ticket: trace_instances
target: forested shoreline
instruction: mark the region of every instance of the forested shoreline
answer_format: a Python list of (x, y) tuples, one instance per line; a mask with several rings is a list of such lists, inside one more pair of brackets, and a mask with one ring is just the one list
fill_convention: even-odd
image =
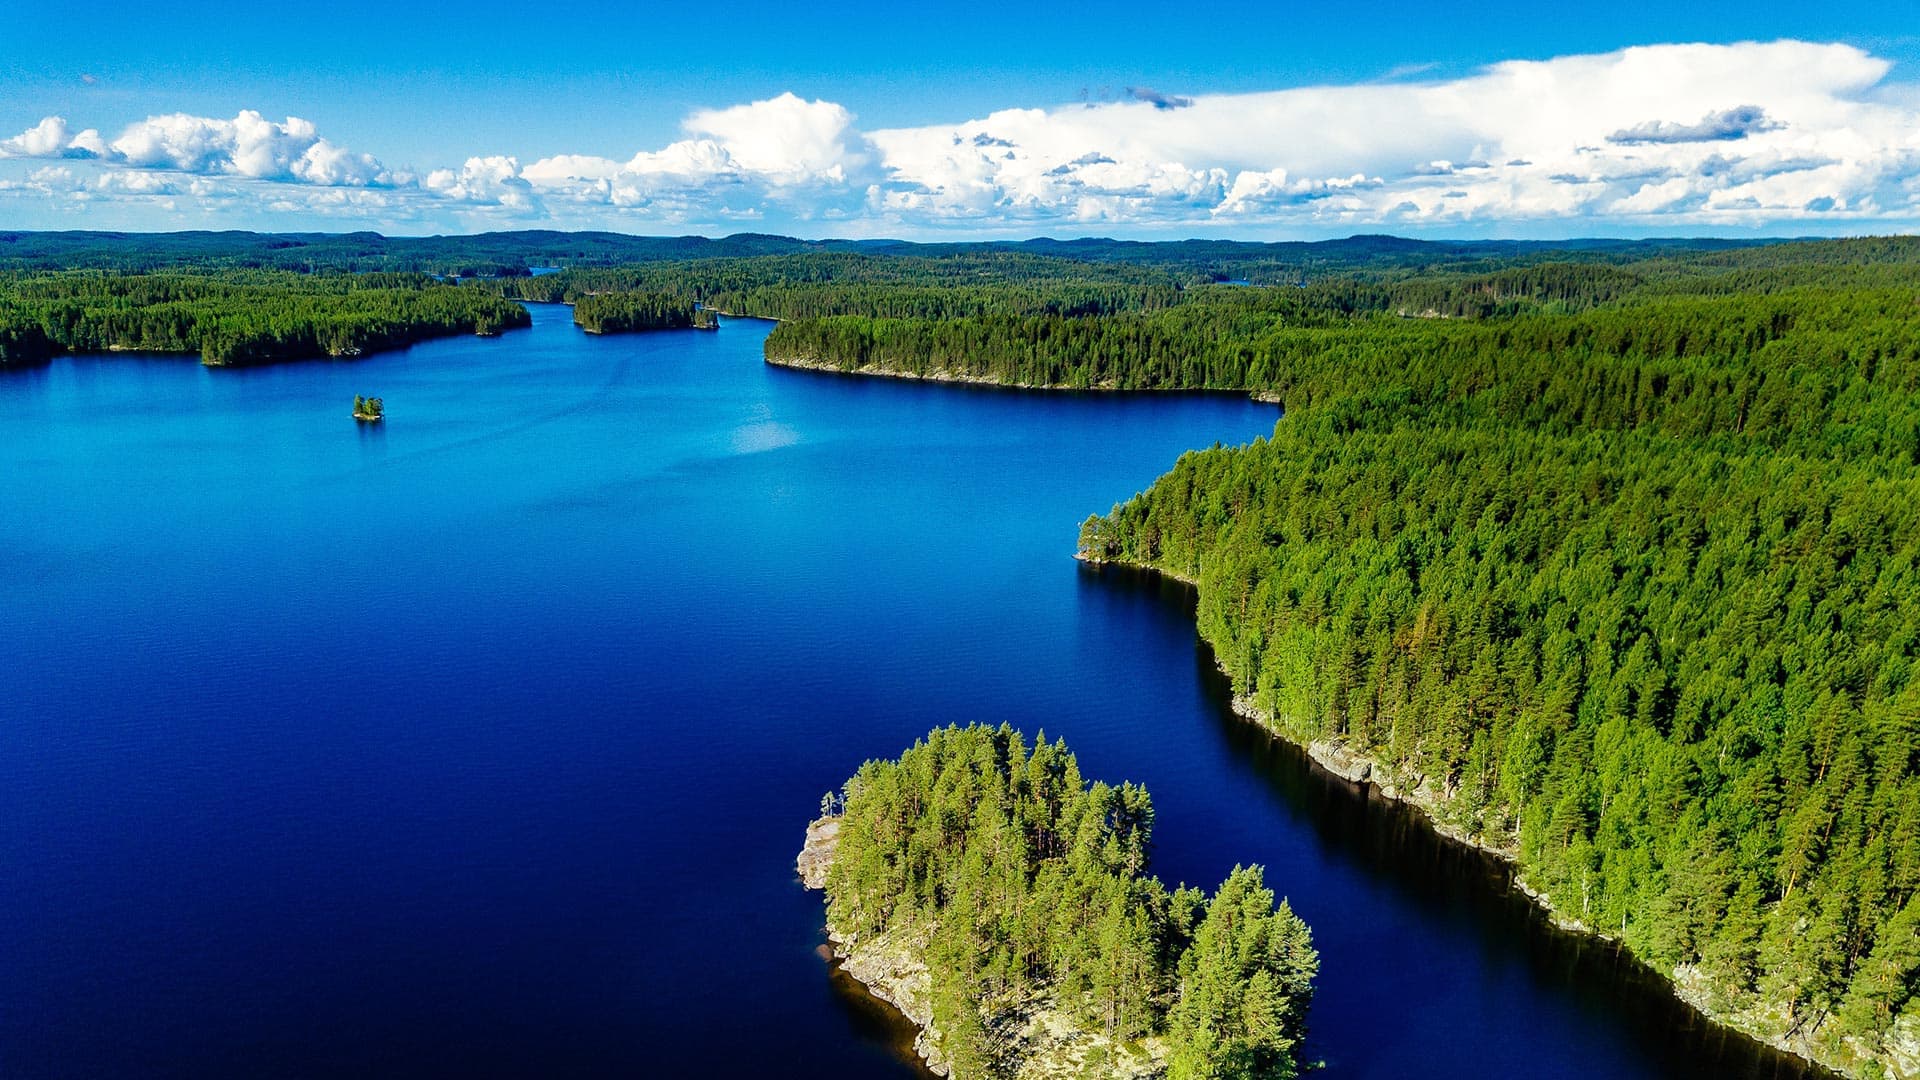
[(72, 272), (0, 274), (0, 366), (42, 362), (61, 354), (130, 350), (196, 354), (209, 366), (258, 364), (293, 359), (352, 356), (455, 334), (489, 335), (530, 324), (528, 313), (520, 304), (416, 274), (303, 275), (266, 271), (228, 271), (213, 273), (170, 272), (155, 274)]
[(1198, 583), (1201, 628), (1252, 717), (1425, 807), (1446, 832), (1513, 856), (1520, 879), (1567, 924), (1618, 939), (1712, 1017), (1849, 1073), (1911, 1075), (1920, 1038), (1920, 684), (1912, 676), (1920, 634), (1920, 285), (1911, 241), (1860, 241), (1800, 249), (1768, 248), (1651, 266), (1552, 265), (1266, 290), (1188, 289), (1178, 306), (1084, 318), (1008, 313), (932, 319), (840, 315), (783, 322), (767, 340), (768, 361), (854, 372), (1078, 389), (1243, 389), (1283, 402), (1287, 415), (1267, 441), (1189, 454), (1148, 491), (1082, 526), (1083, 555), (1159, 569)]
[(685, 299), (659, 292), (620, 291), (582, 295), (573, 300), (573, 322), (584, 331), (595, 334), (622, 333), (671, 329), (717, 329), (718, 321), (714, 312)]
[(1691, 1002), (1759, 1037), (1855, 1073), (1910, 1072), (1920, 951), (1920, 685), (1912, 676), (1920, 633), (1920, 310), (1912, 290), (1793, 288), (1778, 293), (1660, 300), (1582, 314), (1410, 331), (1384, 327), (1377, 353), (1349, 332), (1277, 336), (1254, 385), (1279, 393), (1289, 412), (1268, 441), (1189, 454), (1149, 490), (1082, 527), (1088, 556), (1164, 569), (1199, 583), (1199, 627), (1254, 716), (1288, 738), (1371, 761), (1374, 780), (1423, 802), (1448, 830), (1514, 855), (1521, 878), (1565, 920), (1612, 937), (1680, 984)]
[(1026, 739), (1008, 726), (937, 729), (893, 761), (867, 761), (839, 794), (826, 797), (808, 847), (830, 825), (833, 838), (810, 873), (827, 894), (828, 926), (841, 953), (858, 971), (924, 970), (924, 998), (898, 977), (867, 977), (922, 1017), (929, 1059), (956, 1080), (1003, 1075), (1034, 1079), (1083, 1074), (1166, 1077), (1170, 1080), (1282, 1080), (1296, 1075), (1317, 962), (1307, 926), (1268, 889), (1260, 867), (1236, 867), (1212, 896), (1186, 886), (1170, 889), (1147, 872), (1154, 814), (1150, 798), (1140, 786), (1086, 782), (1065, 742)]

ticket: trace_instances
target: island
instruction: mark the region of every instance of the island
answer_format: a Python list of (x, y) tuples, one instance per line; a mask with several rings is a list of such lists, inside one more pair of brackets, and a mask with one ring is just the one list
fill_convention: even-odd
[(842, 969), (919, 1026), (915, 1048), (934, 1072), (958, 1080), (995, 1076), (1034, 1080), (1089, 1076), (1177, 1080), (1243, 1080), (1295, 1077), (1318, 963), (1309, 928), (1267, 888), (1260, 866), (1236, 867), (1211, 897), (1187, 885), (1170, 889), (1146, 871), (1154, 814), (1145, 788), (1085, 781), (1064, 741), (1027, 740), (1011, 727), (976, 724), (935, 730), (893, 761), (868, 761), (840, 790), (824, 797), (797, 863), (803, 885), (826, 892), (826, 932)]
[(574, 323), (587, 333), (601, 334), (673, 329), (718, 329), (718, 319), (715, 312), (689, 299), (665, 292), (643, 291), (619, 291), (581, 295), (574, 299)]
[(383, 420), (384, 414), (383, 399), (376, 397), (365, 397), (356, 395), (353, 416), (355, 420), (365, 423), (377, 423)]

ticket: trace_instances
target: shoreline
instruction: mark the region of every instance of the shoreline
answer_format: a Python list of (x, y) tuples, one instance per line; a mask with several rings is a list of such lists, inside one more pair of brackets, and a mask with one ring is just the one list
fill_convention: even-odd
[(888, 378), (948, 385), (982, 387), (1026, 391), (1056, 392), (1170, 394), (1207, 394), (1244, 395), (1259, 403), (1280, 405), (1280, 398), (1272, 392), (1222, 388), (1148, 388), (1122, 389), (1110, 383), (1081, 386), (1003, 381), (992, 377), (942, 369), (926, 373), (914, 373), (869, 365), (848, 369), (823, 361), (809, 359), (764, 357), (764, 362), (770, 366), (848, 376)]
[[(829, 917), (824, 925), (833, 961), (869, 994), (894, 1009), (917, 1028), (912, 1047), (924, 1068), (943, 1078), (950, 1073), (937, 1047), (940, 1034), (933, 1024), (929, 995), (930, 977), (927, 968), (913, 959), (911, 942), (891, 940), (887, 933), (867, 942), (858, 941), (834, 926)], [(795, 862), (804, 889), (824, 891), (832, 861), (838, 847), (840, 816), (828, 815), (814, 819), (807, 827), (805, 842)]]
[[(1594, 928), (1558, 910), (1547, 896), (1524, 881), (1518, 850), (1466, 832), (1441, 816), (1447, 800), (1431, 790), (1424, 776), (1401, 776), (1369, 755), (1350, 750), (1343, 739), (1300, 740), (1261, 713), (1196, 629), (1196, 638), (1207, 646), (1209, 658), (1231, 689), (1230, 706), (1235, 716), (1306, 756), (1312, 766), (1337, 779), (1415, 811), (1420, 821), (1441, 839), (1492, 857), (1509, 868), (1509, 887), (1527, 899), (1556, 930), (1579, 938), (1606, 942), (1659, 981), (1670, 994), (1708, 1024), (1793, 1057), (1833, 1076), (1854, 1076), (1866, 1061), (1893, 1068), (1892, 1077), (1920, 1077), (1920, 1026), (1902, 1028), (1882, 1055), (1869, 1052), (1851, 1039), (1847, 1044), (1855, 1056), (1849, 1063), (1819, 1052), (1811, 1040), (1820, 1028), (1805, 1033), (1793, 1028), (1775, 1035), (1766, 1028), (1779, 1028), (1777, 1010), (1759, 1003), (1740, 1010), (1715, 1009), (1712, 988), (1692, 965), (1682, 965), (1670, 972), (1660, 970), (1629, 949), (1618, 935)], [(1114, 568), (1171, 579), (1199, 592), (1196, 579), (1171, 569), (1124, 560), (1092, 558), (1078, 551), (1073, 558), (1093, 568)]]
[[(1143, 1047), (1125, 1047), (1054, 1008), (1050, 996), (1021, 999), (995, 999), (981, 1003), (1000, 1044), (1012, 1052), (1000, 1063), (1013, 1080), (1070, 1080), (1090, 1074), (1086, 1071), (1095, 1062), (1111, 1080), (1157, 1080), (1165, 1074), (1166, 1048), (1156, 1037), (1147, 1039)], [(912, 1047), (924, 1068), (936, 1076), (949, 1077), (951, 1070), (939, 1048), (942, 1036), (933, 1022), (930, 971), (922, 959), (926, 936), (913, 926), (891, 927), (864, 941), (834, 926), (829, 916), (824, 924), (833, 961), (871, 996), (894, 1009), (917, 1028)], [(827, 814), (810, 822), (795, 866), (804, 889), (824, 891), (839, 839), (840, 816)]]

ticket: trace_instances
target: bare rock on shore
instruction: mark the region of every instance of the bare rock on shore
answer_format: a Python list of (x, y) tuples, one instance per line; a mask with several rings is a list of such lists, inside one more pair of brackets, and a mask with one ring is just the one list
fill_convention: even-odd
[[(1095, 1076), (1117, 1080), (1152, 1080), (1164, 1075), (1166, 1048), (1160, 1040), (1151, 1039), (1142, 1045), (1126, 1046), (1080, 1024), (1045, 997), (1018, 1000), (1003, 999), (983, 1003), (994, 1041), (1000, 1046), (1008, 1072), (1016, 1080), (1077, 1080)], [(950, 1075), (950, 1064), (939, 1051), (939, 1033), (932, 1023), (931, 974), (921, 958), (927, 949), (925, 927), (902, 927), (862, 938), (846, 934), (828, 922), (832, 956), (875, 997), (895, 1008), (919, 1029), (913, 1046), (930, 1071), (942, 1077)], [(839, 840), (841, 822), (836, 815), (811, 821), (796, 865), (802, 882), (808, 889), (824, 889)]]
[(824, 816), (809, 823), (803, 847), (797, 859), (797, 869), (803, 885), (810, 890), (824, 889), (826, 883), (827, 873), (837, 848), (841, 824), (838, 816)]

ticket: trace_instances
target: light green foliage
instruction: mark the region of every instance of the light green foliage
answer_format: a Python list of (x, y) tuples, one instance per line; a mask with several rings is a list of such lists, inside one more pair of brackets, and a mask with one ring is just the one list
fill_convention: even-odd
[(1296, 1050), (1304, 1030), (1304, 1015), (1298, 1011), (1310, 998), (1317, 962), (1303, 925), (1283, 902), (1277, 910), (1259, 868), (1236, 868), (1213, 898), (1179, 966), (1180, 994), (1169, 1019), (1169, 1036), (1173, 1046), (1168, 1080), (1222, 1080), (1239, 1077), (1284, 1079), (1297, 1075)]
[[(1201, 1028), (1231, 1042), (1239, 1056), (1207, 1077), (1290, 1076), (1317, 963), (1306, 926), (1283, 905), (1277, 911), (1257, 869), (1237, 871), (1211, 904), (1196, 889), (1169, 890), (1146, 872), (1154, 810), (1143, 788), (1085, 783), (1064, 743), (1040, 740), (1030, 748), (1010, 727), (938, 729), (893, 762), (868, 762), (847, 785), (839, 846), (827, 883), (832, 923), (859, 937), (890, 930), (926, 935), (935, 1022), (959, 1077), (990, 1075), (1001, 1059), (993, 1028), (999, 1012), (1042, 994), (1110, 1037), (1129, 1042), (1172, 1029), (1196, 1046)], [(1258, 977), (1251, 994), (1233, 992), (1234, 1019), (1221, 1020), (1222, 980)]]

